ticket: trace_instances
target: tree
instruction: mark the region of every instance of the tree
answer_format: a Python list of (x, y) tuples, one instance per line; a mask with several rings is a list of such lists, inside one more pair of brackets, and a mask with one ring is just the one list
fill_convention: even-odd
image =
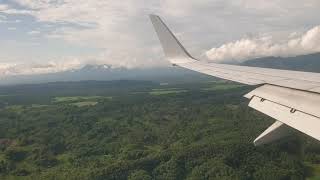
[(153, 178), (148, 174), (149, 173), (143, 170), (137, 170), (135, 171), (129, 175), (128, 180), (150, 180)]

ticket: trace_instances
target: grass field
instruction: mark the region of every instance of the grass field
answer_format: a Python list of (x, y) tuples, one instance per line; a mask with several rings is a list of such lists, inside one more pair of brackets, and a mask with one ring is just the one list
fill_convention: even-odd
[(23, 111), (24, 107), (25, 106), (19, 105), (9, 105), (11, 106), (6, 106), (6, 109), (10, 111), (15, 111), (13, 112), (21, 113)]
[(39, 108), (48, 107), (49, 105), (36, 104), (32, 104), (31, 107), (34, 108)]
[(307, 178), (307, 180), (320, 180), (320, 165), (318, 164), (309, 164), (310, 168), (311, 166), (312, 172), (312, 177)]
[(187, 90), (175, 89), (154, 89), (150, 92), (148, 93), (151, 95), (160, 95), (175, 94), (187, 92)]
[(112, 99), (112, 97), (104, 96), (66, 96), (64, 97), (55, 97), (52, 102), (55, 103), (59, 103), (57, 104), (63, 103), (79, 107), (89, 106), (93, 106), (99, 103), (98, 102), (98, 101), (104, 99)]
[(57, 103), (66, 102), (84, 101), (89, 100), (104, 98), (105, 97), (99, 96), (65, 96), (63, 97), (55, 97), (53, 100), (53, 102)]
[(64, 97), (55, 97), (53, 100), (53, 102), (57, 103), (68, 102), (86, 101), (92, 100), (103, 99), (111, 99), (112, 97), (96, 96), (68, 96)]
[(94, 106), (94, 105), (98, 104), (98, 102), (92, 101), (83, 101), (81, 102), (73, 103), (70, 105), (74, 105), (78, 107), (90, 106)]
[(245, 85), (237, 84), (233, 84), (225, 83), (221, 84), (215, 83), (214, 85), (201, 89), (207, 91), (223, 90), (233, 89), (236, 88), (242, 87)]

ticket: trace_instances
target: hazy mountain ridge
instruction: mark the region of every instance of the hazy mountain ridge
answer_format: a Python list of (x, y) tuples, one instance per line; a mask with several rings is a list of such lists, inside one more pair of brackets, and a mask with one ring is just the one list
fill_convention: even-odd
[(316, 53), (314, 54), (304, 55), (300, 56), (284, 58), (278, 57), (271, 57), (259, 58), (247, 61), (241, 64), (241, 65), (258, 67), (271, 68), (281, 69), (290, 70), (304, 71), (313, 72), (320, 72), (320, 53)]
[(113, 68), (108, 65), (87, 65), (80, 69), (76, 69), (62, 72), (46, 74), (36, 75), (30, 75), (8, 76), (1, 78), (0, 85), (21, 84), (26, 84), (41, 83), (63, 81), (85, 81), (89, 80), (102, 81), (125, 80), (137, 80), (161, 82), (175, 82), (179, 81), (183, 82), (187, 81), (207, 79), (211, 77), (181, 68), (177, 67), (162, 67), (149, 69), (137, 68), (133, 69), (119, 68)]
[[(162, 67), (150, 69), (139, 69), (113, 68), (109, 65), (105, 64), (103, 65), (87, 65), (80, 69), (76, 69), (62, 72), (38, 75), (29, 75), (9, 76), (1, 78), (0, 85), (15, 84), (24, 84), (39, 83), (63, 81), (79, 81), (94, 80), (101, 81), (124, 80), (143, 80), (159, 82), (181, 82), (192, 81), (209, 80), (211, 77), (195, 72), (177, 67)], [(303, 71), (316, 72), (320, 72), (320, 53), (286, 58), (274, 57), (268, 57), (249, 60), (240, 65), (259, 67), (282, 69)]]

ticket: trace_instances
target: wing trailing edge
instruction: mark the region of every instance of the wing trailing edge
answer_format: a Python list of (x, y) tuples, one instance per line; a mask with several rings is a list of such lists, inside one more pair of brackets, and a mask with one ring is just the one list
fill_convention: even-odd
[(244, 96), (251, 99), (249, 106), (277, 120), (286, 125), (312, 137), (320, 141), (320, 133), (319, 129), (320, 125), (320, 113), (318, 109), (320, 102), (320, 98), (319, 94), (309, 92), (305, 92), (288, 88), (271, 85), (264, 85), (252, 91)]
[(277, 121), (273, 124), (267, 129), (259, 136), (254, 140), (254, 145), (257, 146), (263, 145), (281, 139), (281, 138), (289, 136), (291, 134), (292, 134), (289, 127), (283, 123), (279, 121)]

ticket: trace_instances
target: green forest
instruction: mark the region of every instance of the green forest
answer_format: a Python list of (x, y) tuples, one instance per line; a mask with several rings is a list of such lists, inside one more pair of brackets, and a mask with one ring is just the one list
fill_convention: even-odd
[(289, 137), (274, 143), (255, 147), (252, 141), (269, 126), (275, 121), (262, 114), (247, 107), (248, 101), (242, 96), (254, 88), (228, 82), (218, 81), (189, 82), (178, 84), (162, 84), (145, 81), (84, 81), (82, 82), (65, 82), (30, 85), (0, 86), (0, 179), (50, 179), (69, 179), (80, 180), (84, 179), (109, 180), (209, 180), (213, 179), (220, 180), (292, 180), (308, 179), (313, 180), (320, 179), (320, 143), (298, 132)]

